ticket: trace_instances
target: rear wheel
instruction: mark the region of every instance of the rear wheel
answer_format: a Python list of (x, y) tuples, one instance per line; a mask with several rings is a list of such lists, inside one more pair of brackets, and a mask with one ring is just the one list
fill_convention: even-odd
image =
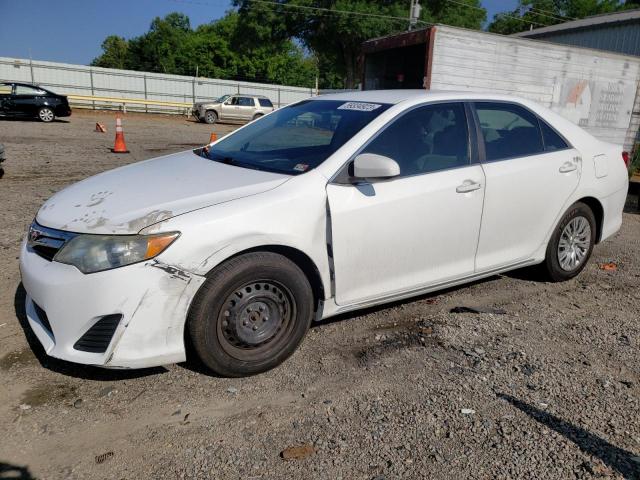
[(210, 124), (214, 124), (218, 121), (218, 116), (216, 112), (212, 110), (209, 110), (205, 112), (204, 119), (205, 123)]
[(46, 122), (51, 122), (55, 119), (55, 115), (52, 109), (48, 107), (43, 107), (39, 109), (38, 113), (38, 117), (41, 121)]
[(281, 363), (293, 353), (302, 340), (311, 323), (313, 312), (313, 295), (308, 279), (299, 267), (283, 256), (268, 252), (256, 252), (240, 256), (229, 261), (214, 270), (194, 300), (188, 319), (189, 334), (196, 353), (206, 366), (220, 375), (235, 377), (257, 374), (273, 368)]
[(591, 255), (596, 238), (596, 224), (595, 217), (591, 209), (586, 204), (578, 202), (567, 211), (556, 228), (547, 247), (545, 263), (546, 271), (552, 281), (564, 281), (574, 277), (582, 271)]
[(259, 113), (258, 113), (254, 115), (252, 119), (253, 120), (255, 120), (263, 116), (263, 114)]

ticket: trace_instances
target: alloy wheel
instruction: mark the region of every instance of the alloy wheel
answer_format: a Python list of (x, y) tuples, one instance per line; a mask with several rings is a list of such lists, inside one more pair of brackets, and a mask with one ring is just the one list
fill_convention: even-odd
[(588, 220), (582, 216), (577, 216), (568, 223), (563, 230), (558, 243), (557, 253), (560, 266), (564, 271), (572, 271), (578, 268), (585, 260), (589, 251), (591, 240), (591, 228)]
[(52, 110), (47, 108), (42, 108), (39, 112), (39, 118), (44, 122), (51, 122), (54, 118), (54, 114)]

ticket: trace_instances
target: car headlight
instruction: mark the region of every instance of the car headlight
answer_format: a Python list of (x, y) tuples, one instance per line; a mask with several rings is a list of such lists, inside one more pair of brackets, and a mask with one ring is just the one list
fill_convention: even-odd
[(62, 263), (73, 265), (85, 274), (117, 268), (153, 258), (161, 253), (179, 237), (179, 231), (154, 235), (78, 235), (68, 242), (55, 256), (53, 260)]

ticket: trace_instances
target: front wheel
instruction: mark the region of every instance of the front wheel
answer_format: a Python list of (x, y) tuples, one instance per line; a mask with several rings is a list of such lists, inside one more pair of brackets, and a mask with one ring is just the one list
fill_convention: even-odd
[(206, 124), (214, 124), (218, 121), (218, 116), (216, 112), (212, 110), (209, 110), (205, 112), (204, 120)]
[(188, 318), (188, 330), (195, 351), (203, 363), (214, 372), (223, 376), (238, 377), (261, 373), (277, 366), (290, 356), (301, 342), (309, 327), (313, 316), (313, 295), (308, 279), (299, 267), (283, 256), (268, 252), (256, 252), (243, 255), (230, 260), (214, 270), (194, 299)]
[(547, 247), (545, 263), (546, 271), (552, 281), (563, 281), (573, 278), (582, 271), (591, 255), (596, 238), (596, 221), (592, 211), (588, 205), (578, 202), (567, 211), (556, 228)]
[(39, 109), (38, 114), (38, 118), (42, 121), (47, 123), (51, 122), (55, 119), (55, 115), (52, 109), (48, 107), (43, 107)]

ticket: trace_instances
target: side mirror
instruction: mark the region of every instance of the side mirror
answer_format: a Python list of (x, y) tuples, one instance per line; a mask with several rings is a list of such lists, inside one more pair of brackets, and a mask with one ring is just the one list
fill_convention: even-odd
[(365, 153), (357, 156), (354, 161), (354, 169), (353, 173), (354, 177), (363, 179), (368, 178), (389, 178), (397, 176), (400, 174), (400, 168), (398, 163), (394, 160), (388, 157), (381, 155), (369, 153)]

